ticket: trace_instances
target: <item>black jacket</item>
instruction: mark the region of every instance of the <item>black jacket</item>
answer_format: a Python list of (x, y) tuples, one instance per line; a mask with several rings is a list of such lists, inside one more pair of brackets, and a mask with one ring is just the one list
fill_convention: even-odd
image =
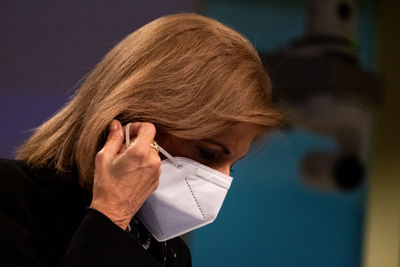
[(0, 159), (0, 266), (167, 266), (191, 266), (191, 260), (188, 248), (179, 237), (162, 243), (157, 242), (137, 220), (132, 227), (134, 231), (128, 232), (121, 229), (100, 212), (89, 208), (91, 197), (90, 192), (85, 192), (79, 185), (77, 175), (61, 176), (56, 174), (54, 170), (48, 169), (33, 170), (21, 161)]

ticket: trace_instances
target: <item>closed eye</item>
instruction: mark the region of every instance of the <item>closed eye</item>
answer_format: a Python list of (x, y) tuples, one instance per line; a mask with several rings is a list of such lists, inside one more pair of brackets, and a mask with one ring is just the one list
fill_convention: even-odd
[(200, 147), (198, 148), (200, 157), (204, 160), (208, 161), (217, 159), (218, 152), (203, 148)]

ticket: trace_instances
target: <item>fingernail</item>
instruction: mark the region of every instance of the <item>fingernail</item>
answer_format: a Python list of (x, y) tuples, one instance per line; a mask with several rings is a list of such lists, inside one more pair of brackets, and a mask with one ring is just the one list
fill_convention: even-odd
[(113, 120), (110, 125), (110, 129), (113, 131), (115, 131), (118, 127), (118, 125), (116, 121), (114, 120)]

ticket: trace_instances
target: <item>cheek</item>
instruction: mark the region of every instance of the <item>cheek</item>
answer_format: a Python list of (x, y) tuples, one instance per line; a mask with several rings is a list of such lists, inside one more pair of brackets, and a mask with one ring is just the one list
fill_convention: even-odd
[(175, 157), (176, 156), (190, 157), (190, 147), (186, 140), (174, 136), (168, 135), (170, 136), (163, 136), (158, 142), (159, 145), (163, 148), (170, 154)]

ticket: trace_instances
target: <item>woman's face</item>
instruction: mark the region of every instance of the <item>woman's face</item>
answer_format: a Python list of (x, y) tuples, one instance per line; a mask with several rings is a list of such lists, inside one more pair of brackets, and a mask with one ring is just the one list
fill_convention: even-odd
[(260, 132), (260, 128), (256, 125), (250, 123), (240, 122), (230, 127), (218, 134), (209, 138), (196, 140), (189, 140), (166, 134), (161, 134), (157, 136), (157, 140), (161, 147), (162, 147), (173, 156), (179, 156), (192, 159), (221, 172), (229, 176), (231, 169), (235, 162), (244, 157), (248, 151), (251, 144), (254, 139)]

